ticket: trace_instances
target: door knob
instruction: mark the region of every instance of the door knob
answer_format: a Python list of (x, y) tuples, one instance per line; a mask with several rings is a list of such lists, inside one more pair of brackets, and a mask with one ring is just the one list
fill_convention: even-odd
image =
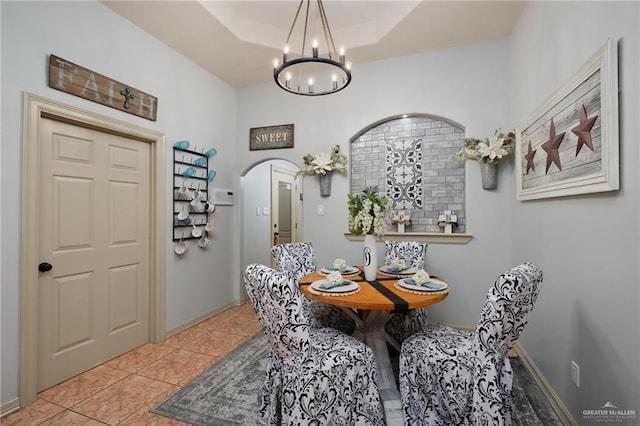
[(50, 263), (43, 262), (38, 265), (38, 268), (40, 272), (46, 272), (50, 271), (53, 267)]

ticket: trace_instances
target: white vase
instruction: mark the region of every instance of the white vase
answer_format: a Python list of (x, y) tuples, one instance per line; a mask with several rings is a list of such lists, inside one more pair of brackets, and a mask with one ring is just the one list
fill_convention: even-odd
[(374, 281), (376, 277), (377, 267), (377, 248), (375, 239), (374, 235), (366, 234), (364, 238), (363, 258), (363, 262), (365, 277), (366, 281)]

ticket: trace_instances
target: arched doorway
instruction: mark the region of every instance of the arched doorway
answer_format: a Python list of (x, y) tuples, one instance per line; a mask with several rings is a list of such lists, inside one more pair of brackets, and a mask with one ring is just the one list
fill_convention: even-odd
[[(294, 177), (293, 180), (298, 187), (297, 193), (294, 188), (287, 188), (286, 183), (280, 183), (275, 187), (282, 189), (278, 191), (273, 190), (272, 174), (274, 170), (293, 176), (299, 170), (299, 166), (289, 161), (280, 159), (265, 159), (248, 167), (241, 175), (241, 232), (242, 238), (240, 254), (242, 268), (251, 263), (258, 263), (271, 266), (271, 257), (270, 250), (274, 242), (274, 232), (280, 232), (279, 224), (274, 230), (274, 221), (278, 223), (288, 216), (292, 223), (297, 223), (297, 231), (301, 231), (301, 197), (294, 195), (301, 192), (301, 179)], [(287, 243), (289, 239), (299, 240), (301, 235), (289, 226), (282, 226), (287, 236)], [(274, 199), (282, 198), (282, 202), (272, 205), (272, 194)]]

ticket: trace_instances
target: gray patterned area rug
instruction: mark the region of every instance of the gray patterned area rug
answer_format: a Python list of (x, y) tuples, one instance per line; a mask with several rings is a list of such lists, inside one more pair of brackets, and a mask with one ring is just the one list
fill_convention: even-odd
[[(256, 425), (260, 397), (269, 354), (269, 347), (265, 335), (260, 332), (217, 363), (191, 381), (151, 411), (154, 413), (198, 426)], [(514, 425), (561, 425), (555, 414), (539, 388), (518, 358), (511, 358), (514, 371), (514, 391), (516, 414), (513, 420)], [(392, 361), (397, 362), (397, 357), (392, 357)]]

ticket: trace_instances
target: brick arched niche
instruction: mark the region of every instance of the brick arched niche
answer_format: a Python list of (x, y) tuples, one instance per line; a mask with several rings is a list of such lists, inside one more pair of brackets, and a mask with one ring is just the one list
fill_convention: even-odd
[[(394, 210), (410, 213), (411, 225), (405, 228), (406, 232), (441, 232), (438, 222), (438, 216), (448, 209), (452, 211), (458, 216), (458, 225), (453, 232), (465, 232), (465, 176), (464, 161), (454, 156), (464, 145), (464, 128), (459, 124), (441, 117), (423, 114), (413, 114), (408, 116), (395, 116), (373, 123), (351, 138), (350, 163), (350, 193), (359, 193), (368, 186), (378, 186), (381, 194), (385, 194), (392, 201)], [(390, 225), (389, 230), (396, 230), (395, 226)]]

